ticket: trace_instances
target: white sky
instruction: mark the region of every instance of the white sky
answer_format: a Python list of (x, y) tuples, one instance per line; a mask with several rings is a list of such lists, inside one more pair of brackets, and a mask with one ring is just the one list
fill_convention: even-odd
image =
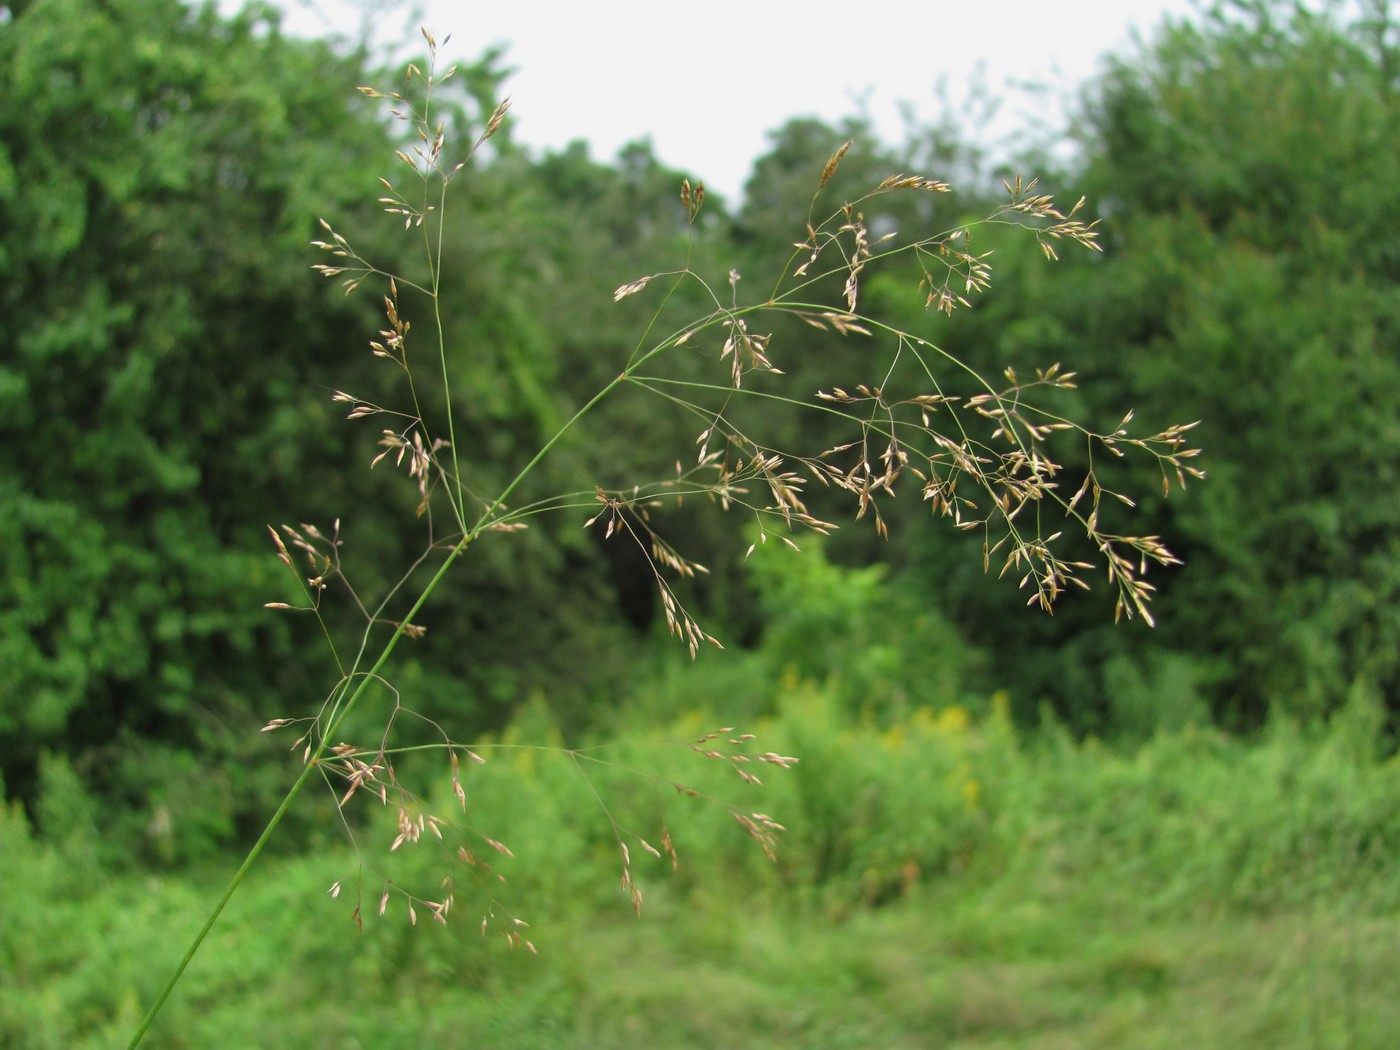
[[(1064, 121), (1062, 101), (1099, 70), (1103, 55), (1130, 48), (1134, 31), (1148, 32), (1165, 14), (1192, 15), (1195, 0), (909, 0), (895, 3), (866, 0), (524, 0), (417, 0), (280, 0), (290, 30), (316, 36), (337, 32), (357, 39), (368, 25), (376, 48), (411, 39), (421, 51), (420, 25), (450, 42), (440, 50), (448, 61), (469, 61), (494, 42), (508, 43), (507, 64), (518, 70), (507, 83), (518, 140), (532, 147), (558, 147), (577, 137), (589, 140), (594, 157), (607, 161), (626, 142), (650, 135), (661, 161), (703, 178), (709, 188), (734, 201), (752, 161), (766, 150), (766, 133), (792, 116), (813, 115), (832, 120), (856, 112), (863, 101), (889, 138), (900, 134), (899, 103), (912, 104), (920, 116), (932, 120), (941, 112), (935, 89), (944, 80), (953, 101), (963, 99), (980, 66), (983, 85), (1002, 103), (988, 140), (1041, 125), (1056, 130)], [(1050, 96), (1028, 93), (1027, 81), (1047, 87)]]

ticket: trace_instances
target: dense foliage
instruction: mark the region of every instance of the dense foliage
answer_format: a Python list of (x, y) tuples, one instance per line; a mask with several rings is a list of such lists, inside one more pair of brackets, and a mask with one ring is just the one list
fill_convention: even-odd
[[(684, 583), (686, 604), (730, 649), (690, 668), (669, 639), (646, 555), (581, 524), (596, 508), (593, 489), (664, 478), (694, 457), (696, 420), (626, 391), (559, 444), (513, 500), (575, 493), (524, 532), (484, 537), (422, 614), (428, 633), (402, 652), (393, 682), (425, 719), (399, 727), (408, 745), (439, 720), (492, 756), (472, 796), (485, 831), (512, 843), (512, 908), (593, 918), (613, 905), (617, 845), (566, 743), (618, 763), (588, 767), (612, 819), (643, 828), (674, 807), (679, 873), (643, 877), (677, 932), (675, 952), (715, 962), (754, 947), (731, 926), (736, 871), (764, 909), (756, 938), (817, 918), (859, 924), (887, 905), (959, 945), (977, 967), (901, 995), (887, 1043), (938, 1030), (975, 1046), (1080, 1022), (1073, 985), (1108, 989), (1110, 1024), (1073, 1032), (1076, 1045), (1122, 1045), (1134, 1003), (1168, 1017), (1166, 988), (1214, 971), (1187, 948), (1190, 916), (1251, 923), (1261, 945), (1284, 941), (1269, 917), (1345, 930), (1317, 951), (1363, 961), (1395, 902), (1388, 728), (1400, 706), (1400, 290), (1400, 40), (1389, 0), (1367, 0), (1352, 21), (1280, 0), (1251, 0), (1169, 24), (1086, 88), (1067, 159), (1027, 172), (1100, 216), (1103, 253), (1047, 265), (1036, 244), (981, 228), (969, 250), (995, 252), (992, 290), (946, 318), (927, 308), (918, 266), (870, 274), (862, 302), (992, 375), (1064, 363), (1081, 385), (1053, 392), (1067, 413), (1109, 429), (1132, 407), (1136, 434), (1197, 414), (1209, 480), (1165, 497), (1157, 475), (1065, 442), (1061, 490), (1074, 491), (1092, 466), (1107, 485), (1149, 495), (1138, 511), (1186, 563), (1150, 576), (1161, 591), (1157, 629), (1111, 624), (1112, 593), (1100, 580), (1046, 617), (984, 572), (979, 545), (911, 499), (880, 499), (885, 538), (818, 490), (810, 507), (844, 528), (796, 554), (700, 499), (657, 509), (651, 525), (711, 573)], [(0, 851), (11, 891), (0, 905), (0, 1043), (31, 1046), (103, 1044), (135, 1023), (160, 976), (117, 961), (171, 954), (149, 931), (197, 909), (184, 879), (266, 817), (295, 761), (257, 727), (316, 706), (334, 673), (315, 622), (261, 608), (291, 595), (266, 526), (306, 521), (341, 539), (345, 576), (364, 594), (384, 593), (423, 549), (414, 489), (368, 468), (381, 430), (330, 399), (338, 389), (371, 398), (384, 382), (364, 344), (383, 322), (375, 296), (345, 298), (309, 272), (324, 217), (393, 268), (416, 265), (374, 200), (404, 128), (355, 86), (383, 80), (366, 55), (284, 35), (270, 7), (227, 17), (170, 0), (0, 0), (0, 301), (11, 327), (0, 361)], [(615, 376), (642, 332), (709, 309), (697, 283), (682, 284), (665, 305), (612, 292), (643, 275), (686, 267), (715, 287), (770, 288), (802, 237), (827, 159), (856, 139), (822, 196), (829, 211), (898, 172), (955, 180), (955, 191), (873, 201), (863, 217), (875, 237), (961, 226), (1006, 197), (954, 121), (882, 144), (865, 121), (794, 120), (775, 131), (739, 202), (708, 201), (697, 218), (676, 197), (682, 180), (642, 142), (603, 162), (582, 144), (537, 156), (512, 140), (509, 119), (470, 163), (442, 232), (455, 435), (483, 492), (497, 491), (575, 409)], [(455, 937), (422, 954), (398, 925), (372, 925), (373, 953), (307, 934), (308, 897), (348, 873), (341, 853), (277, 860), (285, 885), (256, 887), (261, 926), (188, 979), (223, 1011), (172, 1007), (191, 1041), (265, 1017), (238, 998), (276, 951), (300, 961), (279, 1005), (310, 1041), (347, 1031), (330, 1009), (347, 979), (387, 989), (373, 1022), (401, 1033), (409, 1006), (464, 972), (495, 989), (479, 941)], [(475, 1021), (544, 1023), (570, 1012), (578, 1041), (637, 1042), (636, 1024), (683, 1002), (698, 1046), (761, 1031), (790, 1046), (869, 1028), (751, 992), (738, 1028), (709, 1027), (688, 989), (614, 986), (593, 1002), (583, 961), (470, 1008)], [(730, 810), (685, 797), (659, 806), (639, 768), (663, 777), (691, 750), (618, 742), (665, 728), (688, 740), (720, 723), (761, 728), (804, 765), (765, 787), (762, 804), (796, 831), (774, 866), (736, 828)], [(1389, 1010), (1355, 965), (1338, 989), (1320, 987), (1306, 964), (1284, 976), (1319, 996), (1234, 1022), (1228, 1045), (1285, 1045), (1301, 1031), (1379, 1047), (1355, 1009)], [(780, 316), (768, 346), (802, 395), (868, 379), (869, 345)], [(1023, 1029), (1005, 1034), (977, 1014), (1006, 952), (1027, 966), (1066, 966)], [(441, 110), (458, 140), (480, 133), (507, 81), (500, 54), (487, 52), (444, 91)], [(830, 418), (754, 401), (774, 448), (820, 448), (848, 440)], [(327, 801), (299, 808), (288, 848), (393, 832)], [(884, 930), (855, 975), (827, 961), (845, 1004), (909, 979)], [(716, 798), (746, 786), (721, 762), (673, 774)], [(769, 967), (795, 973), (845, 953), (825, 943), (804, 959), (768, 946)], [(104, 872), (185, 866), (152, 900), (139, 872), (98, 890)], [(1105, 926), (1083, 961), (1079, 926), (1105, 916), (1151, 930), (1137, 939)], [(700, 352), (675, 356), (671, 381), (700, 377)], [(331, 631), (356, 623), (354, 608), (327, 603)]]
[(924, 549), (925, 575), (964, 612), (970, 636), (1021, 654), (1013, 673), (1018, 706), (1047, 698), (1077, 727), (1137, 733), (1210, 716), (1236, 728), (1254, 726), (1275, 705), (1311, 717), (1331, 709), (1358, 683), (1381, 690), (1393, 710), (1400, 687), (1400, 578), (1396, 572), (1400, 421), (1390, 392), (1400, 378), (1400, 239), (1400, 89), (1396, 30), (1385, 3), (1353, 27), (1282, 4), (1232, 5), (1208, 19), (1171, 25), (1140, 53), (1124, 56), (1087, 93), (1077, 135), (1083, 158), (1059, 178), (1089, 194), (1104, 216), (1104, 255), (1046, 270), (1004, 245), (997, 296), (961, 319), (958, 343), (1020, 368), (1060, 360), (1082, 373), (1081, 405), (1109, 419), (1129, 405), (1148, 428), (1186, 404), (1201, 419), (1198, 440), (1209, 452), (1211, 482), (1147, 507), (1187, 564), (1157, 581), (1171, 610), (1155, 633), (1113, 630), (1084, 601), (1050, 625), (1015, 618), (1003, 595), (962, 574), (948, 587), (943, 546)]
[[(1078, 150), (1044, 181), (1102, 215), (1103, 254), (1046, 265), (1036, 245), (979, 231), (976, 251), (995, 250), (992, 292), (946, 319), (927, 309), (917, 270), (872, 275), (861, 295), (992, 375), (1062, 363), (1083, 378), (1062, 404), (1110, 429), (1130, 406), (1146, 431), (1198, 414), (1210, 481), (1140, 508), (1186, 564), (1151, 576), (1162, 592), (1158, 630), (1112, 627), (1102, 584), (1045, 618), (984, 574), (978, 547), (909, 499), (882, 504), (888, 540), (860, 523), (794, 557), (774, 543), (743, 559), (755, 536), (708, 504), (658, 512), (656, 525), (679, 550), (712, 568), (685, 597), (731, 651), (687, 677), (672, 664), (650, 569), (631, 547), (580, 529), (594, 490), (663, 476), (694, 455), (695, 420), (624, 395), (554, 451), (519, 499), (574, 490), (574, 509), (477, 545), (395, 677), (421, 713), (468, 737), (534, 716), (569, 740), (634, 731), (639, 716), (666, 725), (700, 709), (794, 725), (795, 747), (829, 778), (794, 810), (827, 837), (781, 870), (804, 893), (883, 900), (961, 863), (988, 829), (957, 808), (886, 814), (875, 767), (832, 757), (844, 733), (927, 731), (926, 709), (987, 714), (1000, 694), (1015, 721), (1136, 743), (1193, 726), (1257, 730), (1282, 713), (1310, 720), (1373, 696), (1391, 717), (1400, 705), (1400, 418), (1391, 392), (1400, 381), (1400, 51), (1389, 3), (1372, 0), (1354, 22), (1261, 0), (1171, 24), (1087, 88), (1074, 134)], [(367, 56), (285, 36), (265, 7), (228, 18), (170, 0), (28, 0), (0, 5), (0, 303), (12, 325), (0, 363), (0, 774), (50, 843), (91, 839), (103, 863), (196, 860), (246, 835), (277, 793), (287, 760), (255, 730), (270, 717), (312, 706), (327, 687), (315, 624), (264, 611), (288, 586), (265, 533), (269, 522), (341, 523), (347, 576), (368, 593), (389, 587), (422, 546), (414, 492), (366, 470), (380, 433), (371, 422), (345, 422), (333, 390), (372, 394), (380, 380), (364, 347), (379, 304), (341, 296), (309, 273), (319, 216), (356, 230), (382, 260), (411, 267), (374, 199), (402, 129), (355, 86), (376, 79)], [(472, 482), (492, 492), (618, 369), (647, 325), (704, 312), (697, 287), (684, 284), (659, 322), (642, 296), (613, 303), (613, 290), (648, 273), (687, 266), (717, 287), (768, 288), (802, 236), (823, 164), (850, 138), (858, 140), (824, 191), (832, 208), (901, 171), (966, 178), (953, 194), (904, 195), (866, 216), (875, 235), (960, 225), (1004, 196), (951, 124), (881, 144), (865, 122), (799, 119), (775, 131), (739, 202), (708, 201), (692, 230), (672, 172), (642, 143), (600, 162), (582, 144), (537, 157), (503, 131), (475, 156), (443, 233), (453, 310), (445, 319), (461, 444), (484, 469)], [(803, 393), (865, 380), (865, 346), (790, 318), (772, 329), (773, 356)], [(443, 98), (458, 137), (482, 128), (506, 80), (499, 54), (483, 55)], [(823, 447), (845, 439), (820, 416), (759, 407), (776, 446)], [(880, 836), (887, 820), (914, 821), (936, 843), (910, 858)], [(1063, 490), (1074, 491), (1090, 465), (1082, 448), (1066, 446)], [(338, 833), (335, 808), (301, 813), (305, 835)], [(1094, 462), (1133, 492), (1157, 492), (1158, 479)], [(842, 838), (842, 822), (876, 828), (862, 845)], [(817, 696), (805, 730), (792, 697)], [(850, 515), (812, 494), (817, 516)], [(29, 841), (13, 813), (4, 834)]]
[(1400, 41), (1380, 16), (1387, 5), (1371, 4), (1376, 16), (1346, 32), (1319, 15), (1286, 15), (1263, 6), (1242, 21), (1186, 25), (1164, 35), (1136, 69), (1119, 64), (1091, 103), (1086, 187), (1115, 218), (1110, 266), (1081, 288), (1091, 322), (1065, 332), (1073, 341), (1098, 345), (1088, 366), (1122, 388), (1145, 415), (1168, 411), (1172, 398), (1185, 398), (1203, 418), (1201, 439), (1216, 451), (1214, 484), (1169, 510), (1169, 526), (1192, 565), (1172, 584), (1172, 602), (1181, 609), (1162, 641), (1191, 661), (1203, 697), (1227, 721), (1254, 720), (1276, 701), (1307, 715), (1329, 710), (1359, 680), (1400, 697), (1400, 545), (1392, 524), (1400, 517), (1400, 427), (1391, 391), (1400, 379)]
[[(402, 901), (358, 932), (349, 916), (356, 899), (377, 900), (379, 855), (365, 872), (337, 850), (272, 861), (246, 888), (147, 1043), (153, 1047), (242, 1047), (272, 1040), (307, 1047), (448, 1045), (466, 1033), (496, 1048), (597, 1047), (657, 1041), (669, 1047), (1055, 1047), (1256, 1050), (1301, 1046), (1388, 1050), (1400, 1018), (1395, 994), (1397, 766), (1376, 756), (1377, 706), (1360, 695), (1326, 726), (1305, 732), (1281, 719), (1252, 743), (1205, 728), (1163, 733), (1132, 754), (1066, 732), (1018, 732), (998, 704), (982, 719), (960, 707), (920, 708), (878, 724), (846, 716), (828, 689), (792, 680), (769, 688), (780, 714), (764, 728), (765, 738), (807, 756), (802, 766), (747, 793), (800, 827), (771, 865), (707, 802), (677, 798), (671, 806), (680, 864), (638, 859), (648, 910), (640, 924), (615, 890), (616, 854), (605, 819), (568, 755), (515, 749), (522, 742), (558, 739), (546, 712), (535, 710), (482, 746), (488, 761), (467, 780), (494, 832), (508, 836), (518, 856), (500, 861), (509, 882), (495, 891), (526, 921), (539, 954), (506, 951), (496, 938), (475, 935), (489, 886), (464, 895), (460, 922), (409, 924)], [(0, 808), (0, 838), (10, 890), (0, 898), (0, 1044), (20, 1050), (113, 1046), (129, 1032), (204, 906), (210, 887), (194, 873), (103, 877), (81, 816), (58, 835), (33, 838), (21, 812)], [(649, 793), (620, 767), (676, 758), (676, 750), (612, 741), (587, 771), (624, 822), (654, 820)], [(666, 771), (719, 796), (741, 787), (730, 768), (690, 755)], [(659, 729), (690, 737), (718, 715), (701, 707)], [(435, 868), (430, 849), (398, 856), (398, 875)]]
[[(285, 698), (318, 696), (325, 688), (313, 627), (271, 618), (261, 606), (286, 590), (266, 535), (269, 522), (343, 523), (355, 584), (369, 591), (396, 577), (421, 542), (407, 493), (397, 497), (367, 471), (377, 433), (345, 427), (329, 392), (349, 385), (373, 394), (377, 382), (361, 349), (375, 326), (371, 306), (318, 283), (309, 270), (318, 217), (361, 222), (381, 259), (401, 252), (372, 199), (396, 131), (355, 87), (370, 77), (363, 57), (281, 35), (273, 10), (256, 7), (230, 20), (167, 0), (125, 0), (103, 6), (48, 0), (13, 7), (0, 33), (0, 227), (0, 301), (19, 322), (0, 370), (4, 447), (0, 461), (0, 767), (11, 790), (32, 801), (41, 755), (63, 754), (114, 806), (113, 837), (153, 857), (196, 856), (265, 814), (279, 781), (255, 732)], [(677, 182), (641, 148), (618, 170), (573, 151), (535, 163), (513, 151), (505, 135), (453, 220), (451, 266), (463, 291), (450, 332), (464, 370), (463, 439), (498, 459), (502, 473), (599, 374), (566, 362), (604, 360), (636, 315), (603, 314), (612, 290), (641, 254), (672, 248), (663, 228)], [(569, 521), (549, 532), (483, 548), (460, 587), (474, 600), (453, 602), (419, 652), (428, 714), (454, 712), (474, 727), (497, 723), (533, 688), (568, 677), (584, 712), (615, 653), (637, 644), (636, 631), (617, 615), (609, 565)], [(490, 55), (463, 75), (451, 112), (468, 130), (502, 77)], [(551, 477), (579, 469), (579, 456), (563, 459)]]
[[(227, 20), (162, 0), (102, 4), (47, 0), (18, 7), (0, 30), (0, 302), (13, 321), (0, 373), (0, 763), (12, 788), (28, 796), (40, 753), (66, 752), (120, 813), (133, 810), (192, 845), (227, 838), (245, 799), (258, 795), (251, 740), (264, 693), (309, 687), (290, 632), (258, 610), (277, 580), (260, 548), (263, 522), (291, 510), (325, 516), (358, 485), (320, 389), (345, 368), (345, 347), (367, 320), (307, 280), (302, 251), (317, 212), (358, 201), (385, 135), (352, 93), (361, 59), (285, 37), (259, 12)], [(150, 844), (159, 850), (184, 848), (159, 831)]]

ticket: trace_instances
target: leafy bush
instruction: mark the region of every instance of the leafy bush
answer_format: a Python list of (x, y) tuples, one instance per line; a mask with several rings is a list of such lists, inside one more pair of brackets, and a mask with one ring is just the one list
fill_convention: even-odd
[(1337, 5), (1215, 4), (1204, 17), (1173, 21), (1141, 49), (1121, 57), (1089, 91), (1076, 128), (1085, 159), (1061, 175), (1102, 203), (1104, 253), (1048, 269), (1010, 240), (993, 240), (1003, 294), (954, 319), (952, 345), (969, 347), (976, 360), (1027, 364), (1064, 358), (1083, 370), (1076, 417), (1113, 419), (1129, 405), (1148, 428), (1188, 403), (1201, 420), (1200, 441), (1211, 450), (1212, 483), (1160, 503), (1148, 493), (1141, 506), (1179, 540), (1184, 568), (1158, 580), (1174, 612), (1161, 632), (1109, 631), (1086, 605), (1064, 605), (1054, 627), (1012, 618), (1009, 601), (969, 573), (948, 573), (946, 551), (937, 533), (913, 535), (920, 572), (949, 595), (968, 634), (995, 648), (1024, 654), (1004, 679), (1027, 718), (1046, 699), (1080, 732), (1144, 731), (1147, 706), (1165, 703), (1186, 713), (1203, 703), (1218, 724), (1255, 730), (1280, 703), (1307, 719), (1340, 706), (1356, 682), (1371, 682), (1393, 708), (1400, 674), (1394, 535), (1398, 422), (1390, 391), (1396, 384), (1399, 181), (1395, 148), (1397, 43), (1389, 4), (1371, 4), (1349, 19)]
[[(386, 855), (398, 827), (392, 808), (364, 814), (355, 856), (337, 850), (269, 861), (248, 883), (152, 1038), (153, 1045), (244, 1045), (270, 1024), (305, 1045), (338, 1045), (348, 1038), (421, 1043), (469, 1025), (514, 1046), (530, 1031), (557, 1045), (588, 1045), (589, 1033), (658, 1024), (679, 1009), (695, 1046), (727, 1031), (785, 1030), (792, 1045), (830, 1045), (850, 1017), (893, 1025), (906, 1041), (961, 1027), (1005, 1035), (1075, 1031), (1077, 1045), (1114, 1045), (1094, 1024), (1142, 999), (1169, 1018), (1180, 994), (1209, 1016), (1173, 1021), (1233, 1034), (1202, 1037), (1201, 1045), (1276, 1046), (1281, 1017), (1300, 1025), (1353, 1012), (1386, 1016), (1394, 931), (1397, 767), (1376, 748), (1377, 698), (1358, 691), (1327, 725), (1304, 727), (1280, 717), (1253, 742), (1198, 728), (1161, 732), (1135, 748), (1077, 740), (1060, 730), (1017, 731), (995, 697), (981, 719), (960, 708), (919, 709), (887, 726), (861, 718), (808, 683), (781, 682), (777, 714), (760, 725), (764, 741), (805, 750), (803, 763), (758, 787), (741, 782), (732, 763), (664, 744), (596, 737), (569, 754), (542, 705), (480, 749), (487, 762), (465, 773), (469, 824), (513, 849), (515, 859), (488, 849), (497, 879), (460, 887), (451, 926), (440, 927), (420, 902), (415, 926), (396, 894), (385, 922), (374, 919), (386, 876), (421, 885), (444, 868), (434, 837)], [(6, 807), (0, 829), (12, 890), (0, 905), (0, 1042), (20, 1046), (105, 1046), (129, 1029), (173, 953), (169, 933), (198, 923), (205, 889), (191, 878), (101, 877), (34, 837), (16, 808)], [(802, 829), (770, 865), (720, 800), (768, 806)], [(540, 952), (503, 953), (492, 938), (462, 936), (495, 897), (491, 933), (519, 930)], [(634, 878), (647, 899), (644, 938), (632, 924), (615, 828), (632, 847)], [(714, 712), (694, 711), (659, 728), (686, 743), (707, 734)], [(680, 867), (644, 853), (635, 835), (660, 844), (659, 817), (672, 829)], [(728, 988), (732, 1011), (707, 1012), (700, 1003)], [(1358, 1018), (1354, 1046), (1387, 1045)], [(639, 765), (663, 776), (656, 788), (630, 770)], [(607, 814), (585, 803), (595, 787), (609, 805)], [(839, 991), (846, 999), (824, 1011), (816, 1000)], [(453, 802), (446, 767), (434, 790)], [(352, 921), (357, 898), (366, 914), (363, 930)], [(355, 987), (355, 1010), (344, 1008), (347, 982)], [(701, 796), (674, 791), (672, 776)]]

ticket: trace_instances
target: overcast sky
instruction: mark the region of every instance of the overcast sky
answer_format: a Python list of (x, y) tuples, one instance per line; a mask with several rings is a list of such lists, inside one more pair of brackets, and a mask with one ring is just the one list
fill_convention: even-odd
[[(379, 47), (416, 36), (420, 24), (448, 43), (442, 50), (449, 61), (471, 60), (493, 43), (509, 44), (508, 63), (517, 70), (508, 83), (518, 140), (535, 147), (558, 147), (577, 137), (589, 140), (594, 156), (607, 161), (627, 142), (649, 135), (664, 163), (697, 174), (713, 190), (733, 199), (754, 159), (766, 150), (766, 132), (799, 114), (835, 119), (866, 108), (890, 138), (900, 134), (899, 103), (909, 103), (928, 120), (941, 112), (936, 89), (941, 81), (957, 104), (977, 77), (1001, 103), (998, 117), (986, 131), (989, 141), (1029, 127), (1062, 125), (1064, 111), (1057, 103), (1098, 71), (1104, 55), (1131, 47), (1134, 32), (1148, 33), (1166, 15), (1193, 14), (1195, 0), (912, 0), (894, 3), (852, 0), (596, 0), (591, 2), (438, 0), (281, 0), (290, 30), (316, 35), (339, 32), (354, 38), (371, 25), (370, 40)], [(1040, 95), (1025, 90), (1026, 82), (1043, 85)]]

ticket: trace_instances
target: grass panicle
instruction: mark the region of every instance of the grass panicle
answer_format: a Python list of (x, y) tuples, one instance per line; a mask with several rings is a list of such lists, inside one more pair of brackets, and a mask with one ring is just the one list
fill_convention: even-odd
[[(485, 532), (519, 531), (540, 513), (572, 511), (610, 540), (636, 543), (650, 567), (669, 629), (694, 656), (721, 643), (688, 612), (677, 584), (707, 571), (659, 534), (655, 509), (699, 497), (754, 520), (760, 543), (772, 535), (795, 547), (802, 532), (826, 535), (838, 526), (808, 509), (808, 491), (841, 493), (854, 520), (887, 534), (883, 505), (907, 489), (956, 528), (980, 534), (983, 568), (1015, 579), (1032, 605), (1048, 612), (1096, 563), (1059, 550), (1065, 532), (1077, 532), (1111, 582), (1119, 615), (1151, 621), (1148, 567), (1178, 561), (1157, 537), (1112, 531), (1104, 507), (1133, 501), (1100, 482), (1093, 457), (1135, 454), (1157, 459), (1166, 488), (1202, 477), (1186, 424), (1143, 437), (1130, 431), (1131, 412), (1112, 430), (1095, 430), (1047, 408), (1040, 395), (1073, 387), (1075, 376), (1056, 363), (1027, 375), (985, 377), (928, 337), (863, 312), (862, 288), (872, 272), (911, 268), (932, 315), (964, 309), (992, 285), (992, 259), (972, 250), (974, 224), (910, 238), (873, 234), (868, 215), (890, 194), (949, 191), (946, 183), (921, 174), (897, 174), (821, 216), (826, 188), (854, 143), (847, 141), (818, 173), (808, 221), (771, 293), (749, 300), (737, 269), (717, 281), (684, 265), (622, 283), (613, 297), (656, 296), (658, 318), (684, 282), (700, 288), (708, 309), (658, 338), (647, 332), (611, 378), (491, 495), (458, 440), (453, 408), (454, 366), (442, 320), (452, 310), (442, 241), (450, 187), (471, 173), (470, 161), (504, 122), (510, 102), (500, 103), (471, 142), (453, 142), (437, 98), (455, 69), (438, 72), (438, 41), (426, 31), (428, 61), (411, 65), (399, 91), (362, 88), (408, 130), (378, 199), (385, 213), (422, 245), (422, 271), (410, 275), (381, 268), (327, 221), (315, 246), (328, 260), (315, 269), (351, 293), (369, 284), (382, 298), (384, 326), (368, 345), (370, 354), (397, 373), (399, 396), (391, 405), (339, 390), (333, 396), (354, 423), (372, 418), (382, 434), (371, 467), (405, 473), (428, 533), (421, 555), (381, 595), (362, 594), (341, 562), (340, 527), (284, 526), (270, 530), (276, 553), (303, 596), (270, 608), (318, 620), (339, 676), (315, 712), (277, 712), (264, 731), (295, 730), (300, 769), (289, 791), (131, 1041), (139, 1043), (185, 968), (297, 795), (314, 780), (332, 792), (357, 856), (355, 873), (330, 885), (330, 897), (353, 899), (353, 921), (389, 914), (446, 925), (462, 916), (512, 946), (534, 951), (527, 923), (505, 907), (498, 865), (513, 859), (511, 830), (473, 804), (472, 778), (490, 751), (454, 738), (450, 727), (430, 723), (435, 745), (401, 745), (395, 729), (403, 719), (418, 719), (393, 684), (390, 663), (397, 645), (432, 629), (423, 614), (427, 601)], [(674, 475), (513, 506), (520, 488), (563, 437), (624, 387), (651, 393), (698, 422), (694, 451), (680, 450)], [(784, 388), (784, 347), (769, 323), (781, 316), (883, 349), (888, 364), (859, 384), (813, 391)], [(617, 819), (592, 775), (606, 756), (560, 747), (612, 827), (623, 895), (638, 913), (644, 904), (634, 853), (678, 866), (664, 792), (702, 793), (635, 769), (634, 783), (657, 798), (652, 826), (638, 829)], [(1099, 251), (1094, 223), (1081, 220), (1082, 199), (1066, 212), (1020, 177), (1006, 184), (1007, 201), (980, 222), (1022, 227), (1052, 262), (1063, 245)], [(826, 449), (778, 448), (734, 408), (753, 399), (825, 414), (847, 437)], [(699, 759), (729, 765), (745, 793), (799, 760), (764, 749), (751, 734), (725, 727), (689, 742)], [(431, 892), (402, 885), (384, 871), (391, 855), (430, 849), (441, 859), (441, 878)], [(743, 833), (772, 859), (784, 826), (763, 811), (715, 797)], [(392, 838), (363, 844), (348, 811), (364, 803), (392, 812)], [(385, 704), (377, 740), (342, 740), (349, 718), (370, 696)], [(713, 379), (676, 378), (665, 364), (681, 348), (713, 359)], [(357, 612), (363, 625), (351, 639), (338, 638), (323, 605), (333, 593)], [(1060, 460), (1067, 441), (1078, 441), (1092, 466), (1067, 496)], [(398, 771), (425, 750), (441, 755), (435, 782), (412, 788)], [(679, 189), (691, 239), (700, 236), (704, 186), (685, 181)], [(425, 317), (426, 336), (405, 318)]]

